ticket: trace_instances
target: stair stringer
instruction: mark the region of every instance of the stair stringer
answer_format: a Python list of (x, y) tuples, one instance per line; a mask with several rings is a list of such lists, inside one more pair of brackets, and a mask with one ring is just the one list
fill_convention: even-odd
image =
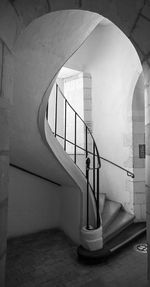
[[(43, 140), (49, 149), (51, 149), (54, 155), (62, 166), (72, 179), (80, 191), (80, 212), (81, 216), (80, 219), (79, 230), (81, 231), (80, 236), (80, 244), (86, 248), (90, 250), (96, 250), (102, 248), (103, 244), (102, 233), (102, 225), (98, 229), (96, 220), (97, 216), (96, 207), (96, 202), (91, 188), (89, 185), (89, 222), (92, 229), (88, 230), (86, 229), (87, 207), (87, 194), (86, 196), (87, 183), (85, 175), (83, 173), (70, 157), (64, 150), (62, 146), (56, 138), (53, 133), (51, 129), (45, 116), (45, 110), (41, 104), (40, 108), (39, 119), (42, 114), (44, 114), (45, 124), (43, 128), (43, 120), (39, 121), (39, 125), (41, 133)], [(50, 94), (52, 83), (46, 93)], [(40, 112), (43, 110), (43, 113)], [(69, 202), (69, 200), (66, 201)], [(40, 125), (41, 122), (41, 127)]]
[[(44, 141), (48, 148), (51, 149), (54, 155), (65, 170), (72, 180), (73, 184), (67, 187), (67, 189), (70, 188), (70, 189), (74, 188), (78, 194), (80, 199), (79, 198), (80, 206), (80, 222), (77, 224), (79, 228), (77, 232), (79, 233), (78, 236), (80, 239), (78, 243), (83, 243), (80, 232), (81, 231), (83, 226), (86, 226), (87, 203), (86, 192), (87, 184), (86, 179), (82, 172), (81, 171), (74, 163), (70, 157), (63, 149), (61, 145), (54, 136), (50, 128), (46, 119), (45, 120), (45, 138), (43, 138)], [(89, 217), (91, 226), (96, 227), (96, 206), (95, 201), (92, 190), (90, 188), (90, 209), (89, 207), (90, 212)], [(68, 203), (66, 204), (69, 204), (69, 197), (67, 201)], [(66, 187), (64, 185), (64, 193)], [(72, 228), (74, 229), (74, 227), (72, 224)]]
[[(76, 234), (75, 235), (73, 222), (75, 219), (72, 221), (72, 225), (70, 225), (70, 229), (67, 228), (67, 224), (68, 220), (67, 219), (66, 226), (61, 226), (66, 233), (72, 240), (78, 244), (82, 244), (82, 246), (87, 247), (87, 243), (82, 238), (82, 229), (86, 224), (86, 216), (87, 212), (86, 205), (87, 204), (86, 191), (87, 186), (86, 183), (86, 179), (81, 170), (75, 165), (73, 161), (70, 157), (64, 150), (62, 146), (55, 137), (47, 121), (45, 116), (45, 112), (47, 101), (47, 99), (51, 92), (51, 90), (57, 76), (56, 76), (51, 83), (48, 89), (47, 89), (40, 106), (38, 118), (39, 129), (43, 141), (48, 150), (53, 153), (53, 155), (59, 163), (64, 171), (66, 172), (70, 179), (69, 184), (63, 186), (63, 190), (64, 194), (69, 187), (71, 192), (74, 188), (74, 191), (79, 195), (80, 209), (79, 207), (80, 217), (78, 214), (79, 221), (74, 224), (77, 226)], [(95, 201), (92, 190), (90, 188), (90, 203), (89, 201), (90, 209), (89, 207), (90, 213), (89, 215), (90, 219), (90, 224), (94, 227), (96, 227), (96, 206)], [(69, 198), (67, 198), (67, 202), (69, 202)], [(68, 212), (68, 219), (70, 215)], [(98, 237), (98, 242), (100, 239)]]

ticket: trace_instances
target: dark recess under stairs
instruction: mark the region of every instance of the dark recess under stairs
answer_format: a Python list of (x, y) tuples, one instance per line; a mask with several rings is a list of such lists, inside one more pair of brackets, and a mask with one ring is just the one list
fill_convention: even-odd
[(146, 232), (146, 222), (134, 222), (135, 217), (131, 214), (124, 210), (123, 206), (119, 203), (106, 198), (105, 194), (100, 194), (100, 202), (102, 222), (103, 232), (103, 240), (104, 244), (103, 249), (92, 251), (86, 249), (81, 246), (78, 249), (78, 254), (79, 258), (87, 263), (96, 263), (107, 258), (109, 256), (139, 236)]

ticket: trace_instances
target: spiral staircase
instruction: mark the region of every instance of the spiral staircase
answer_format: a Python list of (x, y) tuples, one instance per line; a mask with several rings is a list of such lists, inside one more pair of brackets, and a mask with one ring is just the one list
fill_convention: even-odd
[[(101, 160), (106, 160), (112, 164), (117, 165), (100, 156), (96, 143), (90, 130), (84, 121), (71, 105), (65, 97), (58, 84), (56, 84), (56, 90), (52, 104), (47, 104), (46, 119), (55, 137), (60, 143), (63, 146), (64, 152), (67, 152), (67, 146), (68, 144), (72, 146), (73, 156), (71, 156), (74, 164), (80, 168), (80, 172), (84, 175), (86, 183), (86, 190), (83, 192), (86, 193), (86, 224), (81, 227), (81, 244), (78, 249), (78, 255), (81, 260), (85, 260), (89, 262), (98, 262), (107, 257), (137, 237), (146, 232), (146, 226), (145, 222), (134, 222), (135, 216), (127, 212), (120, 202), (110, 200), (100, 189), (100, 178)], [(73, 136), (72, 138), (68, 137), (67, 132), (67, 126), (69, 121), (68, 116), (68, 108), (71, 111), (74, 119)], [(78, 145), (78, 130), (79, 122), (82, 124), (85, 136), (84, 143)], [(82, 159), (85, 165), (85, 169), (81, 168), (78, 163), (78, 150), (82, 151)], [(48, 122), (48, 115), (53, 108), (54, 114), (53, 124)], [(61, 98), (61, 105), (65, 108), (62, 108), (63, 118), (58, 116), (59, 110), (57, 106)], [(127, 175), (134, 178), (134, 174), (120, 166), (116, 166), (127, 172)], [(61, 120), (61, 132), (59, 127)]]
[[(58, 87), (57, 88), (55, 106), (51, 107), (55, 115), (54, 126), (49, 128), (45, 115), (45, 111), (50, 92), (59, 71), (66, 62), (79, 48), (102, 20), (101, 16), (97, 14), (91, 14), (87, 11), (83, 12), (74, 10), (65, 10), (51, 13), (39, 18), (28, 26), (19, 36), (14, 45), (13, 50), (15, 57), (14, 82), (14, 93), (13, 105), (11, 109), (10, 122), (10, 140), (11, 144), (10, 161), (14, 165), (54, 182), (54, 181), (63, 187), (72, 187), (76, 189), (73, 195), (79, 190), (80, 195), (81, 209), (75, 213), (76, 206), (74, 209), (73, 219), (78, 215), (78, 220), (74, 221), (69, 227), (69, 235), (77, 242), (82, 245), (78, 248), (78, 254), (80, 258), (99, 260), (111, 253), (132, 239), (146, 230), (145, 223), (134, 223), (134, 216), (126, 212), (121, 205), (108, 199), (106, 195), (99, 189), (99, 180), (101, 164), (101, 160), (106, 160), (99, 155), (96, 143), (88, 127), (77, 113), (68, 102)], [(58, 126), (59, 113), (57, 109), (57, 99), (63, 97), (64, 107), (63, 135), (59, 133)], [(73, 139), (67, 138), (67, 110), (69, 106), (74, 116), (74, 135)], [(84, 145), (78, 145), (78, 121), (82, 122), (83, 127), (85, 134), (85, 141)], [(82, 151), (83, 155), (84, 170), (78, 169), (78, 150)], [(66, 152), (68, 143), (73, 146), (73, 162)], [(64, 217), (64, 221), (73, 212), (68, 209)], [(122, 168), (129, 175), (134, 176), (129, 172)], [(66, 206), (70, 203), (68, 199)], [(80, 234), (80, 240), (78, 234), (78, 230)], [(73, 207), (73, 199), (71, 203)]]

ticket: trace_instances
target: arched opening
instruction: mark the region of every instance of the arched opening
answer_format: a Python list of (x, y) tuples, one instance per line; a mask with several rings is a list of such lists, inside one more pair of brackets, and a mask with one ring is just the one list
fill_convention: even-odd
[[(92, 4), (92, 7), (90, 7), (90, 8), (88, 7), (88, 9), (90, 9), (90, 10), (98, 10), (98, 6), (96, 6), (96, 8), (94, 8), (94, 4)], [(111, 14), (111, 12), (109, 11), (108, 14), (110, 13)], [(42, 89), (42, 93), (44, 89)], [(47, 81), (45, 81), (47, 83)], [(65, 7), (65, 5), (64, 6)], [(46, 86), (46, 84), (45, 85)], [(60, 1), (59, 1), (60, 2)], [(89, 2), (89, 1), (88, 2)], [(58, 3), (57, 3), (58, 4)], [(59, 5), (58, 6), (59, 6)], [(91, 9), (90, 8), (91, 8)], [(107, 9), (106, 9), (107, 10)], [(109, 15), (108, 16), (109, 16)], [(33, 17), (34, 18), (34, 17)], [(115, 17), (114, 18), (115, 18)], [(118, 20), (119, 21), (119, 20)], [(122, 26), (123, 26), (123, 25)], [(40, 75), (40, 74), (39, 74)], [(33, 167), (34, 168), (34, 167)]]

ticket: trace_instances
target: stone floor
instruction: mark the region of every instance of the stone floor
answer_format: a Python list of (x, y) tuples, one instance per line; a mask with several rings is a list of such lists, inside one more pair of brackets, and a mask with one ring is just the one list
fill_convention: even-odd
[(114, 256), (108, 259), (104, 262), (97, 265), (85, 265), (78, 261), (76, 250), (76, 246), (64, 235), (64, 233), (58, 230), (54, 230), (52, 231), (47, 231), (14, 239), (8, 241), (7, 263), (6, 274), (6, 287), (110, 287), (130, 287), (134, 286), (139, 287), (146, 287), (150, 286), (147, 281), (146, 267), (147, 261), (147, 255), (139, 253), (135, 249), (135, 245), (139, 242), (146, 242), (145, 236), (139, 239), (135, 242), (129, 245)]

